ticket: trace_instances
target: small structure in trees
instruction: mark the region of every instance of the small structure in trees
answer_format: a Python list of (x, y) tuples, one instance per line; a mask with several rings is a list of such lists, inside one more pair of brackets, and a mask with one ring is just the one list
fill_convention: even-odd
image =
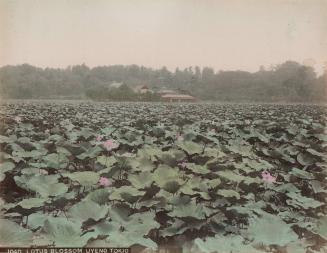
[(173, 90), (163, 89), (164, 90), (160, 90), (157, 92), (160, 96), (169, 95), (175, 94), (176, 96), (177, 92)]
[(143, 85), (135, 87), (134, 91), (137, 93), (144, 94), (148, 93), (152, 93), (154, 92), (150, 89), (149, 88), (147, 85)]
[(190, 95), (180, 94), (166, 94), (161, 96), (162, 99), (167, 102), (196, 102), (197, 99), (194, 97)]

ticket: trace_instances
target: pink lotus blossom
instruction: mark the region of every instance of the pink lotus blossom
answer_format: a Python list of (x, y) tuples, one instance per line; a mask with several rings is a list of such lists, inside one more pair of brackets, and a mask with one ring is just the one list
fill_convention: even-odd
[(47, 175), (48, 173), (46, 170), (42, 169), (39, 170), (40, 174)]
[(177, 140), (179, 141), (183, 141), (184, 139), (182, 135), (178, 133), (176, 136)]
[(182, 162), (177, 165), (181, 166), (182, 168), (186, 168), (187, 167), (187, 163), (186, 162)]
[(102, 139), (102, 137), (101, 136), (97, 136), (96, 139), (99, 143)]
[(104, 147), (108, 150), (106, 151), (111, 151), (111, 150), (116, 148), (120, 145), (112, 140), (108, 140), (103, 143)]
[(15, 118), (14, 116), (14, 120), (17, 122), (15, 123), (21, 123), (22, 119), (20, 116), (16, 116)]
[(112, 184), (109, 180), (108, 178), (104, 177), (100, 177), (99, 182), (99, 183), (101, 186), (105, 186), (106, 187), (111, 185)]
[(268, 182), (269, 183), (275, 183), (276, 181), (276, 177), (272, 176), (269, 172), (262, 172), (261, 174), (264, 181)]

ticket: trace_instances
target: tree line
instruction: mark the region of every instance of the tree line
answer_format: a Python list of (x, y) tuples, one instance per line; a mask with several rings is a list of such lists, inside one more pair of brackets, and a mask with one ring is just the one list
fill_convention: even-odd
[[(318, 76), (312, 67), (305, 66), (293, 61), (284, 62), (267, 70), (262, 67), (255, 73), (243, 71), (217, 71), (208, 67), (201, 68), (197, 66), (186, 68), (182, 70), (178, 68), (174, 71), (170, 71), (165, 67), (158, 69), (154, 69), (136, 65), (123, 65), (101, 66), (90, 68), (84, 64), (72, 66), (65, 68), (41, 68), (25, 64), (14, 66), (4, 66), (0, 68), (0, 93), (2, 98), (25, 99), (53, 98), (76, 99), (92, 98), (91, 99), (122, 101), (157, 101), (160, 97), (155, 94), (140, 94), (135, 91), (135, 86), (146, 85), (152, 90), (171, 89), (194, 96), (202, 100), (237, 102), (320, 102), (326, 101), (327, 89), (326, 84), (327, 73)], [(118, 87), (111, 87), (111, 83), (123, 83)]]

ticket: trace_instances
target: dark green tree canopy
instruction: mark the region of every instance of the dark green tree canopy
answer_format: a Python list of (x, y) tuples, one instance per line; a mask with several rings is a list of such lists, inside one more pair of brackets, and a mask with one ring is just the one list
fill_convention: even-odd
[[(135, 86), (146, 85), (152, 90), (171, 89), (195, 96), (202, 100), (246, 102), (264, 101), (269, 102), (317, 102), (324, 101), (326, 97), (326, 73), (318, 77), (313, 68), (291, 61), (287, 61), (268, 70), (261, 66), (259, 71), (254, 73), (243, 71), (223, 71), (215, 72), (211, 67), (189, 67), (182, 70), (178, 68), (173, 72), (169, 71), (165, 66), (158, 70), (136, 65), (124, 65), (101, 66), (90, 68), (84, 64), (68, 67), (64, 69), (48, 68), (43, 69), (26, 64), (14, 66), (5, 66), (0, 69), (0, 93), (3, 98), (16, 98), (20, 99), (37, 98), (64, 98), (77, 99), (86, 98), (110, 100), (125, 100), (129, 101), (138, 100), (152, 101), (159, 98), (149, 94), (142, 96), (134, 91)], [(120, 87), (110, 88), (111, 83), (123, 83)]]

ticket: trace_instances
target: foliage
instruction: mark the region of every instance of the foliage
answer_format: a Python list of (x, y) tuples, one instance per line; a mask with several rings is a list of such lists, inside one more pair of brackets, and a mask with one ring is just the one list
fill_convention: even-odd
[[(324, 106), (305, 105), (197, 104), (103, 103), (81, 103), (7, 102), (0, 105), (2, 124), (0, 130), (1, 163), (0, 170), (0, 194), (4, 201), (1, 205), (0, 245), (61, 246), (140, 246), (155, 249), (169, 242), (181, 246), (187, 252), (316, 252), (326, 247), (326, 156), (326, 112)], [(107, 141), (118, 144), (109, 149), (103, 144)], [(275, 180), (266, 180), (264, 176), (269, 174)]]
[(313, 68), (291, 61), (287, 61), (268, 70), (261, 69), (254, 73), (243, 71), (222, 71), (216, 72), (211, 68), (189, 67), (182, 70), (169, 71), (164, 67), (156, 70), (135, 65), (122, 66), (124, 65), (102, 66), (91, 68), (84, 65), (78, 65), (61, 69), (47, 68), (43, 69), (26, 64), (15, 66), (5, 66), (0, 68), (0, 93), (3, 98), (16, 98), (20, 99), (33, 98), (40, 98), (75, 99), (88, 98), (98, 100), (125, 101), (160, 101), (160, 96), (154, 93), (148, 92), (144, 94), (135, 92), (135, 88), (145, 85), (155, 91), (162, 89), (172, 89), (180, 93), (193, 95), (203, 100), (223, 101), (302, 102), (313, 102), (326, 101), (326, 77), (326, 73), (317, 78)]

